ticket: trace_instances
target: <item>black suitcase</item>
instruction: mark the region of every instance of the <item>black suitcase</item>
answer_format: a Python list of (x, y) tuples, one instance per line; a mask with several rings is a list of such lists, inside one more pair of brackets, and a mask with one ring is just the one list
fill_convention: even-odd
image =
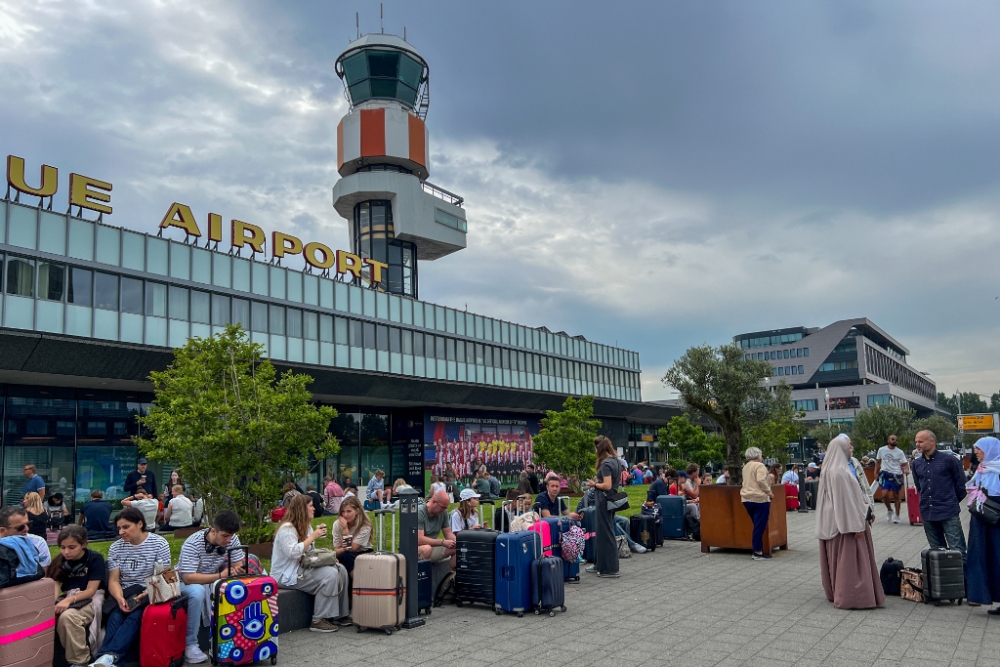
[(556, 607), (565, 613), (565, 593), (562, 558), (550, 557), (536, 558), (532, 564), (531, 580), (532, 592), (532, 605), (536, 616), (543, 611), (548, 611), (550, 616), (554, 616)]
[(886, 559), (880, 569), (880, 579), (883, 590), (886, 595), (899, 596), (901, 587), (900, 573), (904, 566), (903, 562), (890, 557)]
[(656, 547), (656, 529), (659, 523), (655, 517), (648, 515), (637, 514), (630, 517), (630, 535), (632, 540), (646, 548), (649, 551), (654, 551)]
[(456, 547), (457, 557), (455, 579), (455, 599), (458, 606), (468, 603), (479, 603), (494, 607), (495, 603), (495, 555), (497, 538), (500, 533), (496, 531), (479, 529), (481, 530), (462, 530), (456, 536)]
[(429, 615), (434, 602), (434, 591), (432, 583), (433, 563), (428, 560), (418, 560), (417, 582), (418, 598), (418, 614), (423, 612)]
[(947, 600), (960, 604), (965, 597), (964, 563), (961, 552), (957, 550), (941, 549), (926, 549), (921, 552), (924, 603), (933, 602), (938, 606), (942, 601)]

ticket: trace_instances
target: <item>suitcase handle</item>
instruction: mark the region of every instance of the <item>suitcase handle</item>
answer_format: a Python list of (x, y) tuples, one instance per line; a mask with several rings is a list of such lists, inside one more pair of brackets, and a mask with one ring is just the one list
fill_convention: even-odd
[(226, 550), (226, 578), (228, 579), (233, 578), (231, 571), (232, 561), (232, 551), (243, 551), (244, 574), (249, 572), (249, 550), (241, 546), (242, 547), (227, 547)]

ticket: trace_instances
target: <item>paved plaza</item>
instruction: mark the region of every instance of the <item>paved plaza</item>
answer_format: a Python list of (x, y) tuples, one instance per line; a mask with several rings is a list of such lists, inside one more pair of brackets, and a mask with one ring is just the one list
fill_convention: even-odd
[[(787, 665), (872, 667), (973, 667), (1000, 666), (1000, 619), (988, 618), (983, 607), (917, 604), (890, 596), (884, 609), (841, 612), (828, 603), (821, 588), (814, 525), (815, 513), (803, 514), (788, 513), (790, 550), (777, 552), (771, 562), (753, 562), (746, 553), (723, 551), (702, 554), (698, 543), (668, 542), (664, 548), (623, 561), (618, 581), (586, 575), (580, 584), (567, 585), (567, 613), (550, 616), (500, 617), (483, 607), (435, 608), (425, 627), (388, 636), (380, 632), (356, 633), (353, 628), (329, 635), (301, 631), (281, 636), (280, 663), (287, 665), (403, 665), (509, 667), (520, 665), (585, 666), (783, 667)], [(878, 564), (890, 555), (916, 566), (925, 543), (922, 528), (888, 524), (882, 510), (873, 529)]]

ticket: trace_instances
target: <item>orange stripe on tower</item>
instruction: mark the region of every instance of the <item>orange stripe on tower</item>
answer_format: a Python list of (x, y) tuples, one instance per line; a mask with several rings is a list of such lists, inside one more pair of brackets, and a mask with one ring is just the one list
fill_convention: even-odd
[(360, 149), (362, 157), (376, 157), (385, 156), (386, 152), (385, 127), (385, 116), (384, 109), (360, 110), (360, 124), (361, 128)]
[(337, 127), (337, 159), (338, 171), (342, 168), (344, 161), (344, 134), (343, 127), (344, 119), (342, 118)]
[(425, 122), (416, 116), (411, 114), (408, 117), (409, 159), (425, 167), (427, 167), (425, 133)]

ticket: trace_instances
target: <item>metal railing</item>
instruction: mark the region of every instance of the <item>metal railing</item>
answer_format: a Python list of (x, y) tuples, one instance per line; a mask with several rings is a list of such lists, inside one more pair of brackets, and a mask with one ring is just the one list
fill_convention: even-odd
[(464, 202), (464, 198), (458, 195), (432, 184), (427, 181), (421, 181), (421, 186), (424, 191), (451, 204), (462, 207)]

